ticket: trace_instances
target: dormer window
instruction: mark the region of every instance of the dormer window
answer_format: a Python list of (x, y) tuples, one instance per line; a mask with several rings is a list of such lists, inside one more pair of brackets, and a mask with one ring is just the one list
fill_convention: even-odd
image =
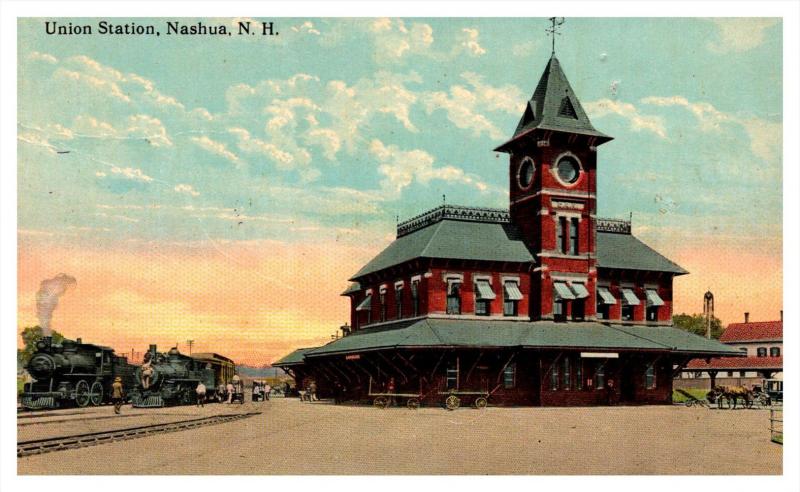
[(491, 309), (491, 301), (495, 299), (496, 297), (488, 280), (482, 279), (475, 280), (475, 315), (487, 316), (490, 315)]
[(456, 278), (447, 279), (447, 299), (446, 314), (461, 314), (461, 280)]

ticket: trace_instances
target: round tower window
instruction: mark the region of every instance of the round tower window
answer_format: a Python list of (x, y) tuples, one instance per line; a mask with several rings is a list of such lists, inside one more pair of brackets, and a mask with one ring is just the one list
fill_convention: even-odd
[(557, 168), (557, 173), (560, 180), (566, 183), (571, 184), (576, 182), (580, 173), (580, 167), (576, 159), (570, 156), (564, 156), (558, 161)]
[(524, 189), (529, 187), (533, 181), (533, 177), (535, 170), (534, 161), (530, 158), (526, 158), (521, 162), (518, 178), (519, 186)]

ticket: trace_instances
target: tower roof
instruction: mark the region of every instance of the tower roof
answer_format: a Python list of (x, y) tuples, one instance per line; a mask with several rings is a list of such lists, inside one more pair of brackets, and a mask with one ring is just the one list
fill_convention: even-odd
[(565, 75), (557, 58), (553, 55), (548, 62), (533, 94), (527, 104), (524, 112), (511, 139), (494, 150), (505, 152), (510, 150), (512, 143), (536, 130), (553, 131), (586, 135), (597, 138), (597, 144), (605, 143), (613, 138), (595, 130)]

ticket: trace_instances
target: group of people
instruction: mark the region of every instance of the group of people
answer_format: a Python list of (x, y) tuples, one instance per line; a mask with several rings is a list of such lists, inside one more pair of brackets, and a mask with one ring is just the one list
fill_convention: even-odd
[(252, 389), (252, 401), (268, 401), (270, 393), (272, 390), (271, 386), (265, 382), (254, 381)]

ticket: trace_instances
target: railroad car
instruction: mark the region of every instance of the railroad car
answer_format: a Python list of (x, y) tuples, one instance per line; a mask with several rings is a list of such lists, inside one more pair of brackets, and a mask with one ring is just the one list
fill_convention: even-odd
[(56, 408), (74, 405), (79, 407), (96, 406), (110, 402), (111, 386), (116, 377), (121, 377), (125, 388), (131, 388), (134, 383), (134, 373), (136, 366), (129, 364), (126, 357), (116, 355), (111, 347), (83, 343), (80, 338), (75, 340), (65, 339), (59, 344), (53, 343), (52, 337), (44, 337), (36, 343), (35, 351), (25, 368), (35, 381), (25, 385), (21, 398), (23, 408), (32, 409)]
[(165, 353), (158, 353), (156, 345), (151, 345), (145, 356), (144, 362), (136, 371), (134, 388), (131, 392), (131, 400), (134, 407), (158, 407), (191, 404), (196, 402), (196, 388), (201, 381), (205, 386), (207, 401), (217, 400), (217, 387), (232, 380), (235, 372), (235, 365), (230, 359), (216, 354), (198, 354), (194, 356), (182, 355), (175, 346)]

